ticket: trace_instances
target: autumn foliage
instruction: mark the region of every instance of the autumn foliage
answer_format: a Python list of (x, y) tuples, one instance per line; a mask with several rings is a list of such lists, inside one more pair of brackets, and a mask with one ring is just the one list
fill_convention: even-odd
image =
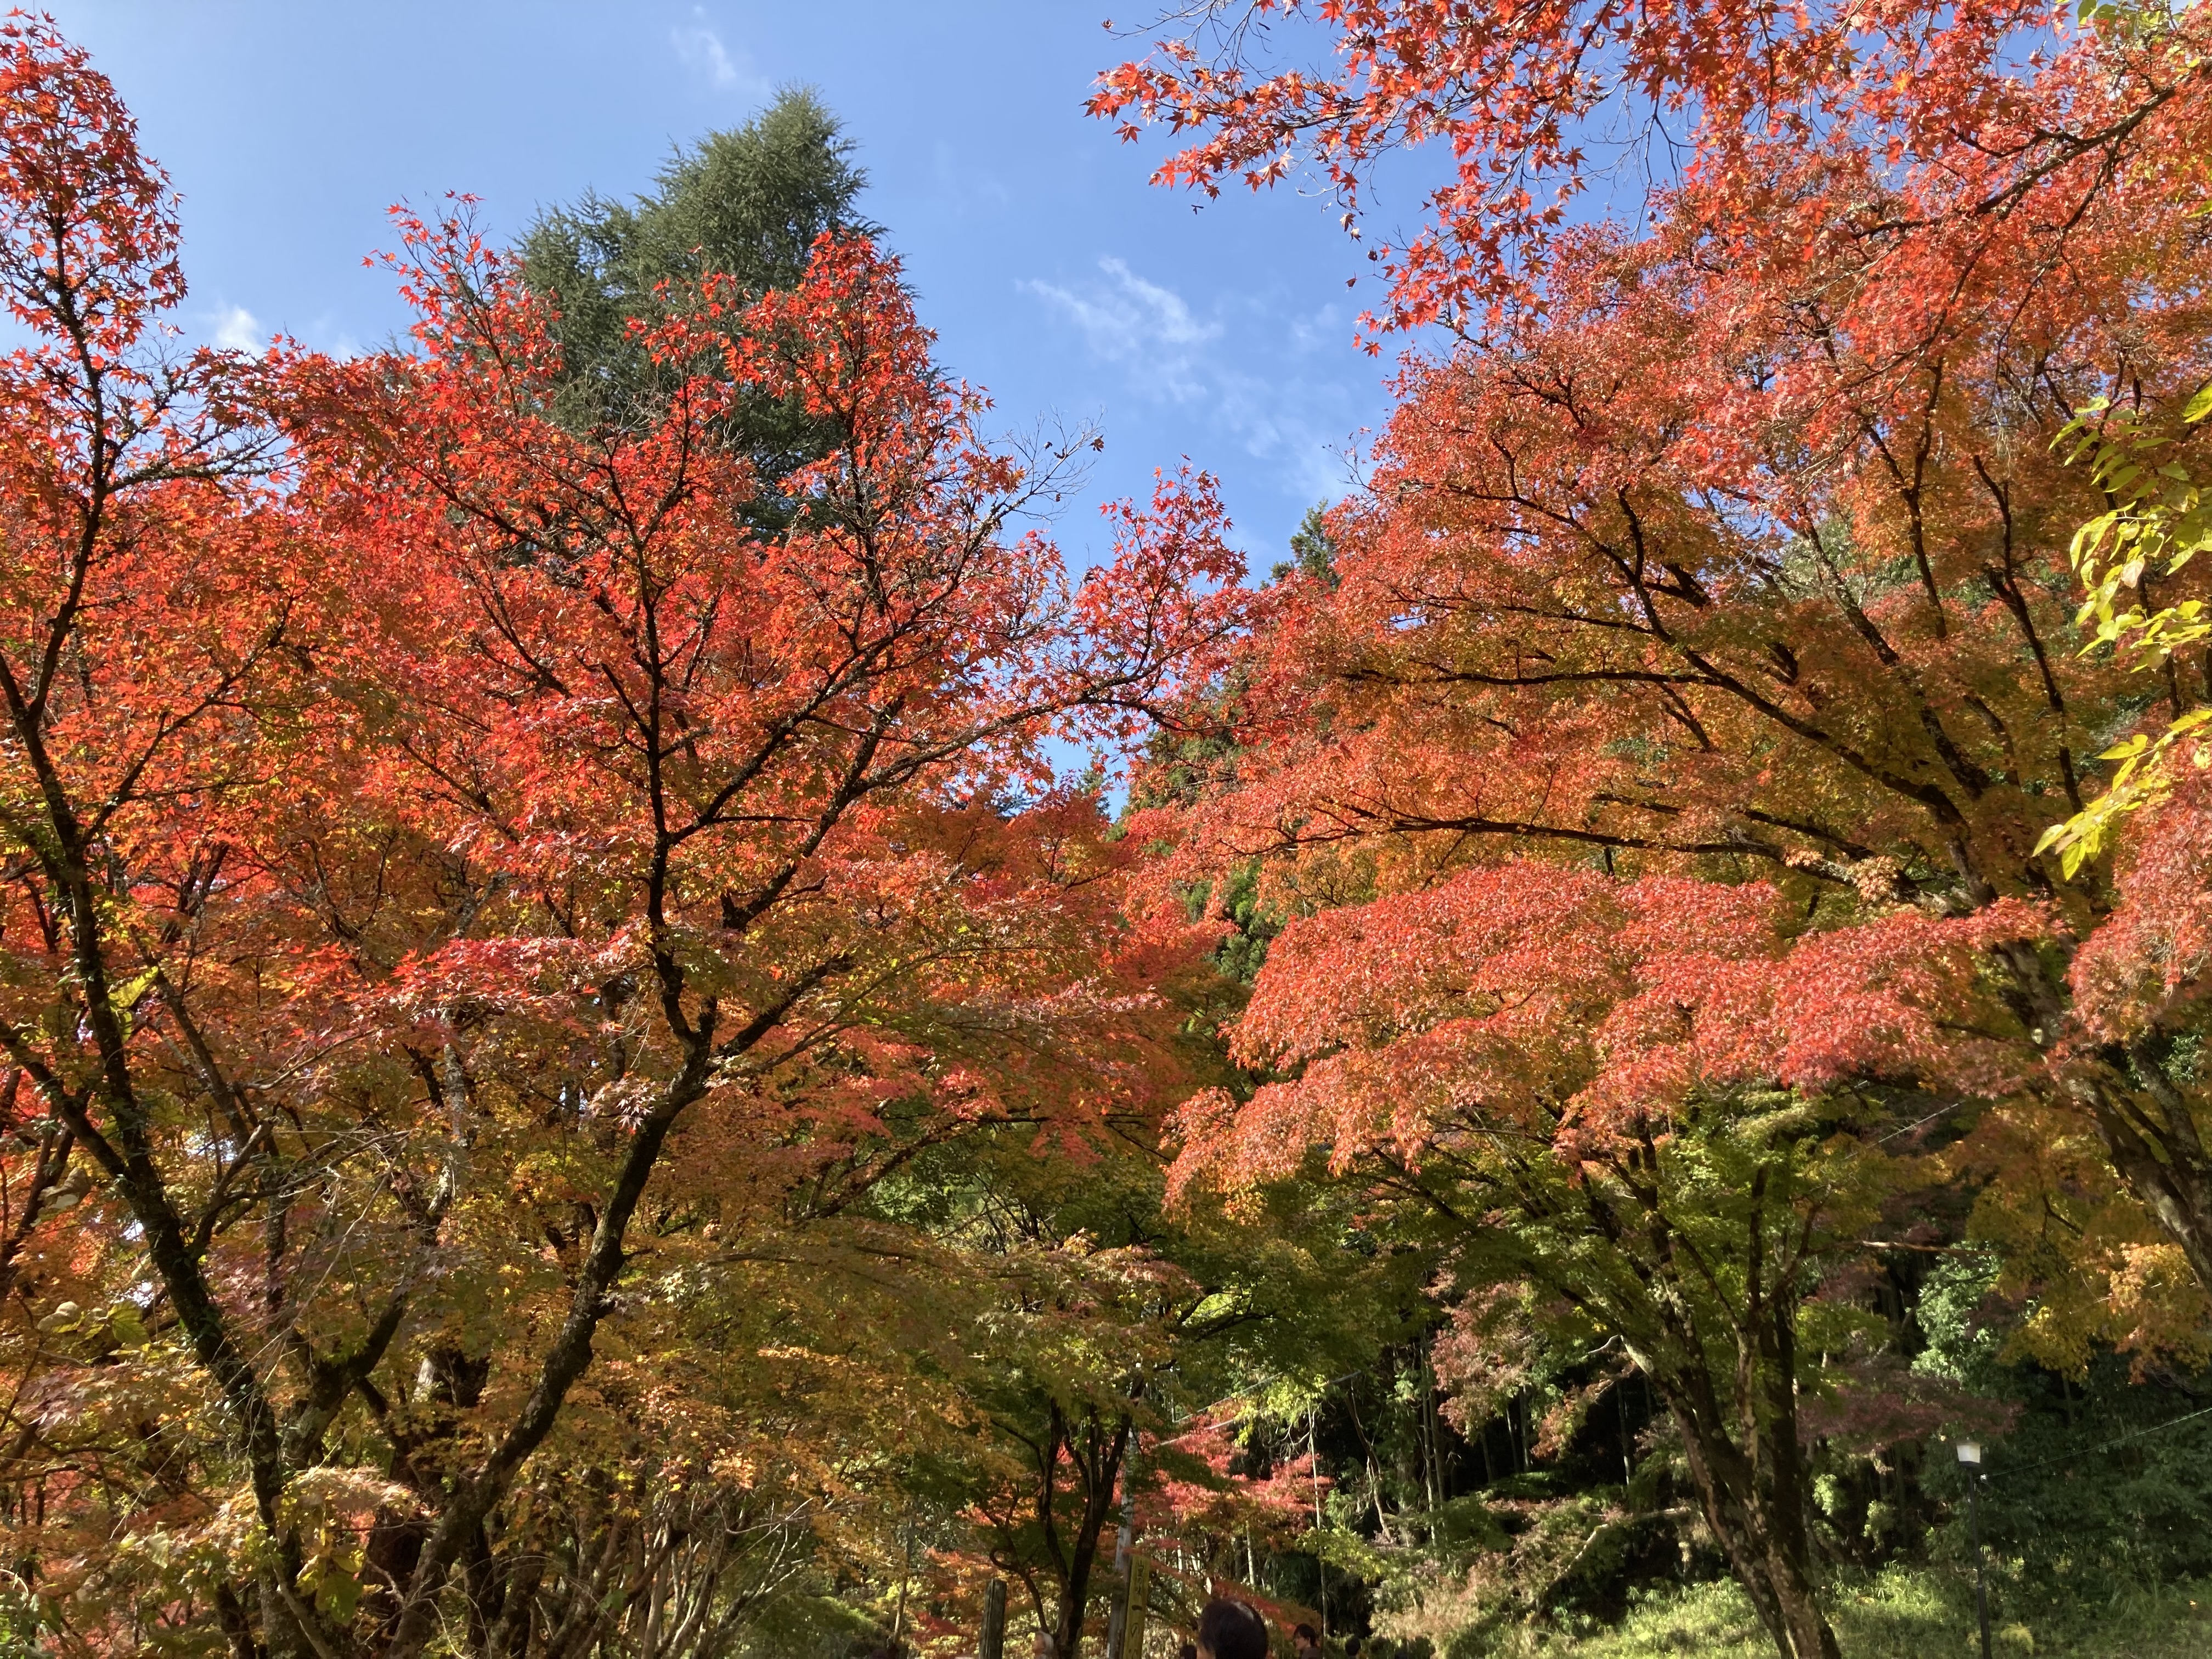
[[(1068, 486), (1085, 441), (996, 442), (981, 393), (946, 376), (894, 257), (866, 236), (823, 234), (795, 283), (756, 293), (710, 272), (629, 321), (624, 352), (653, 394), (586, 419), (562, 356), (559, 296), (531, 288), (461, 198), (394, 220), (409, 339), (360, 358), (181, 349), (176, 206), (106, 80), (47, 23), (0, 24), (0, 270), (18, 342), (0, 364), (0, 1379), (9, 1403), (0, 1612), (57, 1653), (711, 1656), (803, 1581), (851, 1592), (895, 1639), (954, 1644), (995, 1576), (1074, 1659), (1127, 1526), (1158, 1542), (1162, 1583), (1264, 1594), (1256, 1551), (1319, 1551), (1359, 1471), (1323, 1467), (1320, 1403), (1346, 1374), (1419, 1378), (1426, 1510), (1390, 1516), (1364, 1423), (1367, 1501), (1387, 1547), (1457, 1526), (1438, 1443), (1521, 1403), (1520, 1460), (1559, 1455), (1609, 1396), (1627, 1491), (1637, 1457), (1620, 1389), (1641, 1380), (1683, 1501), (1785, 1656), (1829, 1659), (1813, 1492), (1906, 1466), (1932, 1434), (2002, 1431), (2004, 1413), (1900, 1356), (1899, 1256), (1988, 1251), (2040, 1362), (2200, 1363), (2212, 1342), (2212, 1099), (2201, 1073), (2212, 927), (2212, 793), (2183, 766), (2094, 859), (2051, 850), (2051, 829), (2104, 798), (2112, 747), (2212, 703), (2212, 665), (2177, 651), (2148, 673), (2084, 636), (2069, 544), (2114, 499), (2074, 454), (2104, 410), (2124, 434), (2179, 419), (2209, 381), (2205, 14), (2099, 8), (2065, 27), (2017, 4), (1492, 8), (1457, 0), (1238, 0), (1180, 11), (1095, 90), (1093, 112), (1183, 135), (1161, 179), (1208, 190), (1317, 168), (1358, 230), (1376, 168), (1449, 151), (1419, 224), (1371, 256), (1388, 291), (1368, 323), (1412, 342), (1367, 484), (1325, 514), (1305, 565), (1249, 587), (1214, 481), (1188, 467), (1110, 512), (1114, 556), (1076, 580), (1035, 515)], [(1128, 758), (1127, 810), (1051, 763), (1068, 743)], [(2130, 577), (2144, 602), (2194, 617), (2203, 562)], [(1540, 1428), (1522, 1397), (1539, 1364), (1573, 1377)], [(1623, 171), (1663, 149), (1681, 161), (1622, 208)]]
[[(665, 1578), (547, 1574), (544, 1551), (623, 1553), (652, 1518), (592, 1476), (601, 1503), (550, 1513), (531, 1484), (568, 1468), (693, 1470), (706, 1509), (774, 1508), (796, 1471), (757, 1474), (723, 1383), (696, 1372), (703, 1285), (951, 1138), (1010, 1123), (1066, 1150), (1159, 1121), (1170, 1071), (1143, 986), (1109, 920), (1116, 868), (1095, 800), (1051, 790), (1038, 746), (1049, 734), (1114, 740), (1211, 666), (1246, 604), (1204, 485), (1168, 485), (1111, 563), (1074, 588), (1049, 544), (1014, 520), (1069, 456), (1010, 457), (977, 436), (978, 397), (939, 378), (892, 262), (863, 241), (824, 239), (801, 286), (750, 301), (741, 331), (715, 327), (719, 288), (649, 343), (696, 371), (649, 428), (574, 433), (550, 418), (548, 315), (461, 217), (402, 220), (396, 276), (419, 315), (410, 348), (337, 363), (292, 351), (167, 356), (161, 318), (181, 295), (168, 198), (105, 80), (43, 24), (7, 25), (5, 281), (26, 343), (6, 362), (8, 812), (9, 1249), (45, 1495), (19, 1521), (64, 1646), (122, 1651), (215, 1629), (240, 1651), (415, 1653), (436, 1642), (457, 1604), (484, 1652), (573, 1651), (666, 1590)], [(789, 529), (764, 540), (739, 510), (756, 485), (715, 435), (720, 412), (751, 388), (799, 403), (837, 442), (786, 481)]]
[[(1376, 169), (1401, 149), (1445, 158), (1414, 225), (1369, 251), (1388, 291), (1368, 320), (1385, 331), (1443, 321), (1465, 328), (1550, 288), (1553, 255), (1579, 219), (1633, 218), (1663, 202), (1675, 179), (1709, 192), (1707, 228), (1729, 252), (1760, 258), (1833, 241), (1885, 264), (1900, 302), (1942, 301), (1953, 275), (1972, 276), (2027, 222), (2053, 230), (2068, 223), (2065, 209), (2154, 155), (2154, 172), (2202, 152), (2204, 88), (2202, 9), (2083, 8), (2100, 27), (2072, 43), (2057, 35), (2050, 8), (2007, 0), (1986, 3), (1630, 5), (1606, 0), (1530, 8), (1449, 0), (1199, 0), (1167, 9), (1149, 32), (1151, 51), (1103, 73), (1088, 107), (1131, 140), (1158, 125), (1182, 143), (1154, 172), (1155, 183), (1212, 192), (1231, 183), (1261, 188), (1310, 174), (1335, 197), (1348, 229), (1367, 218)], [(1869, 167), (1916, 199), (1904, 209), (1885, 191), (1806, 183)], [(1800, 185), (1776, 192), (1776, 175), (1792, 169)]]
[[(1178, 1180), (1238, 1188), (1298, 1170), (1312, 1148), (1460, 1230), (1470, 1279), (1539, 1286), (1558, 1327), (1626, 1344), (1685, 1437), (1708, 1520), (1783, 1653), (1831, 1654), (1802, 1534), (1800, 1322), (1849, 1275), (1823, 1254), (1930, 1178), (1986, 1180), (1986, 1226), (2039, 1203), (2075, 1230), (2047, 1283), (2054, 1354), (2095, 1338), (2196, 1349), (2212, 1275), (2212, 1169), (2203, 1153), (2193, 785), (2108, 868), (2063, 869), (2038, 843), (2098, 791), (2096, 760), (2154, 695), (2127, 663), (2077, 649), (2069, 540), (2104, 503), (2060, 441), (2099, 403), (2178, 411), (2212, 375), (2203, 296), (2203, 14), (2101, 13), (2070, 37), (2006, 8), (1515, 10), (1413, 5), (1200, 8), (1105, 82), (1094, 109), (1200, 135), (1161, 168), (1165, 182), (1272, 184), (1309, 157), (1355, 210), (1363, 174), (1397, 148), (1448, 140), (1454, 172), (1405, 246), (1378, 249), (1391, 295), (1371, 324), (1448, 324), (1455, 338), (1408, 359), (1369, 488), (1330, 514), (1328, 570), (1296, 574), (1238, 672), (1219, 746), (1177, 749), (1150, 817), (1169, 904), (1255, 883), (1280, 931), (1230, 1041), (1259, 1086), (1198, 1096), (1179, 1119)], [(1566, 216), (1560, 204), (1596, 179), (1600, 114), (1679, 124), (1683, 167), (1643, 203), (1644, 226)], [(1336, 55), (1321, 75), (1272, 59), (1270, 26), (1295, 15), (1319, 29)], [(2212, 693), (2177, 657), (2156, 694), (2166, 719)], [(2160, 586), (2162, 604), (2197, 596), (2193, 568)]]
[[(2027, 1088), (2086, 1110), (2199, 1277), (2212, 1279), (2201, 1152), (2155, 1056), (2189, 1025), (2180, 1005), (2114, 997), (2172, 945), (2133, 929), (2178, 927), (2190, 908), (2154, 854), (2069, 880), (2034, 850), (2045, 828), (2094, 792), (2094, 757), (2135, 719), (2146, 688), (2123, 664), (2072, 649), (2067, 540), (2095, 500), (2051, 444), (2080, 408), (2120, 388), (2145, 403), (2185, 400), (2207, 377), (2195, 173), (2154, 123), (2197, 119), (2190, 15), (2172, 30), (2091, 32), (2004, 82), (2060, 128), (2094, 71), (2110, 91), (2153, 58), (2181, 77), (2130, 107), (2127, 146), (2090, 166), (2086, 149), (2019, 175), (2002, 216), (1961, 202), (1953, 178), (1986, 143), (1954, 137), (1942, 168), (1838, 130), (1832, 143), (1748, 149), (1715, 138), (1646, 235), (1565, 227), (1547, 240), (1540, 303), (1505, 307), (1480, 345), (1414, 362), (1370, 491), (1337, 510), (1331, 580), (1305, 582), (1254, 652), (1233, 777), (1176, 831), (1186, 878), (1258, 857), (1290, 909), (1405, 891), (1441, 905), (1466, 862), (1532, 853), (1586, 869), (1778, 884), (1815, 997), (1780, 1005), (1791, 1038), (1753, 1068), (1794, 1086), (1863, 1075), (1990, 1099)], [(1321, 1055), (1343, 1036), (1254, 1024), (1271, 1005), (1265, 979), (1243, 1044), (1292, 1060)], [(1913, 1062), (1884, 988), (1902, 965), (1936, 996)], [(1910, 930), (1980, 929), (1973, 971), (1940, 973)], [(1344, 52), (1356, 66), (1375, 45), (1347, 14)], [(1441, 76), (1449, 54), (1413, 43), (1401, 55)], [(2163, 690), (2176, 708), (2197, 693), (2174, 666)], [(1748, 251), (1731, 239), (1754, 221), (1768, 232)], [(1855, 98), (1858, 69), (1822, 96)], [(1791, 1057), (1817, 1048), (1825, 1079)]]

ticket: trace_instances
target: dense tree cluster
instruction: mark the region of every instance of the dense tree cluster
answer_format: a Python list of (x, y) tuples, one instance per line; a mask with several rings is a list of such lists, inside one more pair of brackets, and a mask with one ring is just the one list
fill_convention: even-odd
[[(2071, 465), (2085, 410), (2178, 420), (2206, 382), (2203, 15), (2114, 13), (2062, 40), (2017, 8), (1477, 11), (1409, 3), (1325, 9), (1340, 44), (1334, 80), (1267, 62), (1271, 5), (1204, 8), (1206, 25), (1109, 78), (1096, 105), (1198, 131), (1164, 179), (1272, 180), (1304, 146), (1356, 210), (1363, 173), (1397, 144), (1448, 133), (1460, 164), (1419, 236), (1381, 255), (1392, 295), (1370, 327), (1449, 321), (1457, 341), (1410, 360), (1370, 490), (1330, 514), (1328, 580), (1294, 579), (1238, 671), (1231, 744), (1143, 824), (1186, 885), (1242, 869), (1281, 927), (1231, 1042), (1261, 1087), (1200, 1093), (1182, 1110), (1176, 1180), (1237, 1187), (1297, 1170), (1308, 1148), (1450, 1226), (1462, 1357), (1495, 1365), (1529, 1342), (1619, 1347), (1662, 1403), (1705, 1526), (1784, 1654), (1832, 1655), (1811, 1534), (1810, 1407), (1878, 1400), (1900, 1346), (1851, 1283), (1881, 1264), (1879, 1240), (1955, 1244), (1940, 1200), (1980, 1188), (1969, 1237), (2043, 1230), (2008, 1265), (2040, 1304), (2032, 1340), (2070, 1364), (2099, 1343), (2201, 1354), (2212, 1237), (2197, 947), (2199, 791), (2183, 784), (2112, 866), (2049, 857), (2049, 825), (2085, 810), (2096, 758), (2157, 705), (2174, 718), (2212, 694), (2204, 664), (2167, 650), (2154, 678), (2075, 633), (2074, 535), (2134, 474)], [(1572, 197), (1596, 163), (1571, 140), (1608, 100), (1659, 125), (1683, 111), (1686, 163), (1632, 232), (1536, 205), (1532, 179)], [(1942, 1410), (1888, 1390), (1895, 1422), (1856, 1424), (1869, 1451), (1928, 1433)], [(2197, 571), (2167, 557), (2158, 598), (2194, 617)]]
[[(1460, 0), (1212, 0), (1176, 14), (1095, 93), (1095, 112), (1187, 135), (1162, 178), (1207, 188), (1318, 169), (1356, 228), (1374, 167), (1434, 138), (1454, 162), (1404, 245), (1378, 247), (1370, 342), (1415, 329), (1368, 486), (1311, 515), (1267, 581), (1249, 585), (1212, 479), (1187, 469), (1113, 512), (1114, 558), (1075, 580), (1030, 510), (1065, 488), (1088, 439), (1007, 450), (938, 361), (833, 117), (807, 93), (681, 154), (634, 207), (590, 196), (500, 250), (465, 210), (396, 221), (409, 339), (360, 359), (179, 349), (173, 200), (107, 81), (47, 23), (0, 24), (0, 273), (20, 342), (0, 363), (0, 1644), (42, 1652), (661, 1659), (969, 1647), (993, 1579), (1066, 1659), (1121, 1628), (1133, 1546), (1170, 1620), (1227, 1586), (1278, 1617), (1481, 1651), (1620, 1607), (1632, 1584), (1729, 1577), (1784, 1659), (1832, 1659), (1838, 1577), (1954, 1547), (1947, 1436), (2003, 1437), (2024, 1471), (1989, 1516), (2006, 1559), (2046, 1577), (2212, 1571), (2202, 1427), (2061, 1493), (2101, 1435), (2185, 1428), (2212, 1349), (2211, 776), (2196, 746), (2212, 688), (2203, 609), (2212, 67), (2204, 10), (2092, 9), (2072, 27), (2014, 3), (1495, 9)], [(1677, 157), (1630, 222), (1568, 209), (1618, 162)], [(1048, 763), (1071, 739), (1127, 762), (1125, 799)], [(1274, 58), (1279, 29), (1332, 41), (1326, 73)]]

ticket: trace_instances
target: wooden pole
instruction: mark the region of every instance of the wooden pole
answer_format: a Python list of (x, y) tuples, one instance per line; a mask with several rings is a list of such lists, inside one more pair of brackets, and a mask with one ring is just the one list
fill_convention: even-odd
[(891, 1651), (894, 1656), (900, 1654), (903, 1632), (904, 1615), (913, 1563), (914, 1523), (910, 1515), (905, 1527), (903, 1565), (898, 1591), (890, 1640)]
[(1139, 1556), (1133, 1558), (1130, 1565), (1126, 1622), (1122, 1644), (1115, 1652), (1111, 1659), (1143, 1659), (1144, 1645), (1149, 1597), (1150, 1558)]
[(1136, 1437), (1133, 1430), (1129, 1447), (1119, 1473), (1122, 1486), (1121, 1515), (1114, 1560), (1114, 1573), (1105, 1653), (1107, 1659), (1121, 1659), (1129, 1609), (1134, 1517), (1133, 1467), (1137, 1450)]
[(1328, 1634), (1327, 1575), (1322, 1534), (1324, 1522), (1317, 1454), (1316, 1422), (1318, 1407), (1312, 1407), (1309, 1414), (1309, 1462), (1313, 1481), (1316, 1536), (1316, 1556), (1320, 1587), (1318, 1612), (1321, 1622), (1321, 1635), (1325, 1641)]
[(1006, 1583), (1001, 1578), (994, 1577), (988, 1587), (977, 1659), (1003, 1659), (1007, 1594)]

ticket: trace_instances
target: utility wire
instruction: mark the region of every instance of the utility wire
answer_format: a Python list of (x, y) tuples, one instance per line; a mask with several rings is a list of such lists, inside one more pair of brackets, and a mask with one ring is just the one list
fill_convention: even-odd
[[(2096, 1445), (2029, 1464), (2006, 1468), (1993, 1473), (2008, 1477), (2053, 1467), (2118, 1447), (2194, 1420), (2212, 1415), (2212, 1407), (2208, 1407)], [(1985, 1481), (1993, 1478), (1991, 1474), (1984, 1474), (1981, 1478)]]
[(1889, 1141), (1961, 1109), (1962, 1103), (1954, 1103), (1916, 1121), (1907, 1124), (1877, 1139), (1874, 1144), (1878, 1146), (1886, 1144)]

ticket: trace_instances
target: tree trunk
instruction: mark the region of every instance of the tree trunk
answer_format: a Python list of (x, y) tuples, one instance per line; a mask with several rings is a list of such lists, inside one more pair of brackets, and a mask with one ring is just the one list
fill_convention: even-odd
[[(2091, 1111), (2113, 1166), (2169, 1238), (2180, 1248), (2200, 1283), (2212, 1293), (2212, 1166), (2186, 1098), (2170, 1085), (2146, 1091), (2149, 1101), (2128, 1097), (2133, 1092), (2096, 1086), (2092, 1091)], [(2156, 1062), (2145, 1057), (2137, 1066), (2161, 1084), (2166, 1083)]]
[(1085, 1489), (1080, 1517), (1067, 1558), (1067, 1567), (1053, 1635), (1057, 1659), (1077, 1659), (1098, 1540), (1111, 1512), (1133, 1423), (1127, 1414), (1121, 1416), (1109, 1431), (1093, 1412), (1086, 1423), (1085, 1445), (1079, 1447), (1073, 1434), (1068, 1437), (1069, 1452), (1084, 1475)]
[[(1729, 1434), (1709, 1376), (1651, 1376), (1653, 1385), (1682, 1434), (1687, 1463), (1704, 1515), (1782, 1659), (1840, 1659), (1837, 1642), (1818, 1604), (1803, 1509), (1803, 1467), (1792, 1412), (1760, 1438), (1765, 1469)], [(1794, 1389), (1794, 1375), (1771, 1375), (1769, 1394)]]
[[(2168, 1237), (2180, 1248), (2201, 1285), (2212, 1293), (2212, 1160), (2196, 1114), (2202, 1091), (2180, 1085), (2168, 1072), (2168, 1041), (2154, 1033), (2097, 1048), (2094, 1066), (2068, 1079), (2065, 1093), (2093, 1121), (2116, 1172)], [(1996, 952), (2014, 979), (2025, 1017), (2047, 1034), (2078, 1029), (2071, 989), (2030, 947), (2017, 945)]]
[(1130, 1589), (1133, 1563), (1134, 1530), (1134, 1492), (1130, 1482), (1122, 1480), (1121, 1517), (1117, 1534), (1110, 1586), (1112, 1602), (1108, 1626), (1106, 1659), (1119, 1659), (1126, 1644), (1126, 1622), (1130, 1608)]

